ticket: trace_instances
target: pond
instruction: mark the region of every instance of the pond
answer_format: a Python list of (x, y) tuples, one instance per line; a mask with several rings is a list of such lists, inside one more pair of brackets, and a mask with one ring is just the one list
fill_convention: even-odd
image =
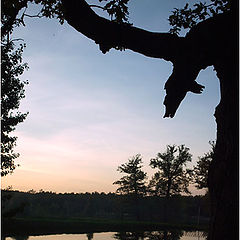
[(205, 232), (195, 231), (189, 232), (176, 230), (174, 231), (166, 231), (132, 232), (106, 232), (96, 233), (74, 234), (59, 234), (51, 235), (29, 236), (15, 236), (3, 238), (3, 240), (111, 240), (115, 239), (120, 240), (203, 240), (207, 239)]

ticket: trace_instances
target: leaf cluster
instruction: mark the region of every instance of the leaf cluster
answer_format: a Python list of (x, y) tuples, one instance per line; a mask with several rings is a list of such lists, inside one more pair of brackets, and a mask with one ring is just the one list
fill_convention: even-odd
[(111, 18), (111, 20), (112, 20), (118, 23), (129, 23), (128, 20), (129, 16), (128, 5), (129, 0), (99, 0), (99, 2), (106, 2), (106, 3), (103, 8), (103, 10), (107, 11), (107, 12)]
[[(2, 38), (8, 35), (8, 34), (12, 34), (14, 28), (22, 25), (25, 26), (25, 17), (35, 17), (42, 18), (40, 17), (54, 18), (58, 19), (61, 24), (63, 24), (64, 20), (63, 15), (63, 10), (61, 0), (4, 0), (0, 3), (2, 3), (2, 7), (1, 22), (2, 23), (1, 30), (1, 34)], [(35, 15), (31, 15), (27, 13), (28, 8), (30, 4), (36, 4), (41, 7), (40, 8), (39, 12)]]
[(59, 20), (60, 24), (62, 24), (64, 23), (63, 8), (61, 0), (33, 0), (34, 3), (42, 6), (42, 7), (39, 13), (40, 16), (46, 17), (52, 19), (50, 18), (55, 18)]
[(230, 1), (228, 0), (209, 0), (211, 1), (207, 3), (205, 2), (199, 2), (190, 7), (188, 3), (182, 8), (174, 8), (174, 9), (168, 19), (170, 25), (172, 26), (170, 30), (170, 33), (177, 34), (183, 29), (187, 29), (191, 28), (197, 24), (199, 22), (216, 15), (230, 10)]

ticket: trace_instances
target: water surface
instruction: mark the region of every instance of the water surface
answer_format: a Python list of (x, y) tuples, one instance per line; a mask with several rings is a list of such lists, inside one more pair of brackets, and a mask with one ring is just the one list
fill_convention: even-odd
[(6, 237), (5, 240), (115, 240), (113, 239), (122, 240), (206, 240), (206, 233), (197, 231), (191, 232), (181, 231), (160, 231), (138, 232), (108, 232), (96, 233), (74, 234), (59, 234), (51, 235), (29, 236), (22, 236)]

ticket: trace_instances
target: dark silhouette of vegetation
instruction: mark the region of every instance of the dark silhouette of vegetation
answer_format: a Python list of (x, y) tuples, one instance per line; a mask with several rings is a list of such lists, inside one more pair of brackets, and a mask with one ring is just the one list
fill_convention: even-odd
[[(146, 56), (164, 59), (173, 63), (173, 71), (165, 85), (166, 95), (164, 102), (166, 109), (164, 117), (174, 117), (179, 105), (189, 91), (200, 95), (204, 87), (195, 81), (200, 71), (213, 65), (220, 82), (221, 94), (221, 100), (216, 110), (215, 115), (217, 126), (217, 138), (214, 158), (210, 166), (208, 184), (211, 201), (211, 220), (209, 236), (209, 240), (234, 239), (238, 237), (238, 216), (239, 168), (238, 159), (239, 153), (238, 144), (239, 140), (238, 133), (239, 124), (238, 117), (239, 106), (238, 99), (239, 92), (238, 81), (238, 14), (238, 1), (232, 0), (212, 0), (208, 3), (199, 2), (190, 7), (187, 3), (183, 9), (175, 9), (169, 19), (172, 28), (169, 33), (155, 33), (136, 28), (128, 23), (128, 10), (127, 6), (128, 0), (98, 1), (104, 5), (97, 6), (108, 12), (111, 17), (112, 22), (99, 16), (91, 9), (97, 5), (89, 5), (83, 0), (2, 0), (2, 36), (7, 36), (16, 27), (24, 24), (24, 18), (30, 16), (26, 12), (29, 3), (34, 3), (41, 6), (41, 10), (35, 17), (58, 18), (61, 24), (65, 20), (78, 31), (99, 44), (100, 49), (104, 54), (112, 48), (121, 50), (130, 49)], [(174, 33), (178, 33), (181, 28), (191, 28), (185, 37), (179, 37)]]
[(142, 170), (142, 158), (140, 154), (138, 154), (129, 159), (127, 163), (120, 165), (117, 170), (121, 173), (125, 173), (127, 175), (123, 176), (120, 180), (114, 182), (113, 184), (116, 184), (120, 186), (117, 190), (117, 193), (126, 194), (140, 195), (144, 195), (146, 192), (146, 185), (145, 187), (146, 182), (146, 178), (147, 174)]
[[(49, 218), (53, 217), (58, 218), (92, 217), (99, 218), (121, 219), (122, 211), (124, 211), (124, 220), (134, 220), (135, 216), (127, 205), (124, 209), (119, 206), (122, 204), (122, 199), (127, 199), (128, 195), (120, 195), (113, 193), (100, 193), (96, 192), (90, 193), (57, 193), (46, 191), (35, 191), (23, 192), (10, 190), (2, 190), (2, 196), (11, 195), (7, 208), (9, 209), (13, 208), (21, 203), (26, 203), (23, 211), (17, 213), (15, 217), (22, 217)], [(203, 196), (173, 196), (171, 201), (169, 203), (171, 206), (171, 214), (180, 217), (184, 222), (184, 216), (188, 216), (191, 223), (191, 216), (196, 216), (198, 213), (196, 208), (195, 210), (195, 205), (200, 198), (203, 204), (207, 197)], [(162, 213), (159, 213), (158, 209), (163, 207), (164, 198), (159, 196), (146, 196), (140, 199), (141, 213), (142, 219), (148, 220), (161, 221), (163, 218)], [(201, 207), (206, 210), (202, 212), (202, 216), (208, 217), (209, 213), (207, 207)], [(135, 204), (133, 201), (131, 204)], [(174, 216), (172, 218), (174, 221)]]
[(119, 166), (117, 170), (118, 171), (125, 174), (127, 174), (120, 179), (112, 184), (116, 184), (120, 186), (116, 191), (117, 193), (126, 194), (130, 200), (132, 201), (136, 204), (132, 206), (135, 211), (136, 217), (138, 221), (140, 219), (139, 212), (139, 200), (145, 193), (146, 195), (146, 181), (147, 175), (142, 169), (142, 158), (140, 154), (137, 154), (128, 160), (128, 162)]
[[(19, 157), (19, 153), (14, 153), (14, 148), (16, 145), (17, 137), (12, 135), (12, 133), (15, 129), (17, 125), (25, 120), (28, 113), (22, 113), (18, 110), (21, 100), (25, 97), (24, 88), (28, 81), (22, 81), (20, 77), (28, 67), (27, 64), (22, 62), (23, 55), (23, 51), (26, 46), (23, 39), (13, 39), (13, 33), (14, 29), (20, 26), (25, 26), (25, 17), (45, 17), (50, 18), (57, 17), (62, 25), (63, 21), (63, 12), (61, 6), (61, 1), (31, 0), (3, 0), (1, 3), (1, 81), (2, 79), (1, 86), (1, 176), (5, 176), (9, 173), (12, 173), (17, 166), (15, 163), (15, 159)], [(28, 7), (31, 2), (42, 6), (41, 10), (36, 16), (32, 16), (26, 13)]]
[(157, 168), (158, 170), (151, 179), (149, 183), (149, 192), (155, 195), (163, 196), (165, 198), (164, 205), (164, 219), (167, 223), (169, 214), (168, 212), (169, 206), (169, 200), (170, 196), (182, 193), (190, 194), (188, 188), (191, 178), (192, 170), (188, 169), (184, 169), (187, 162), (191, 162), (193, 156), (189, 153), (189, 149), (183, 145), (177, 147), (174, 145), (168, 145), (166, 152), (162, 153), (158, 153), (156, 158), (150, 160), (150, 165), (153, 169)]
[[(24, 210), (16, 213), (15, 216), (3, 216), (2, 221), (3, 225), (2, 229), (3, 233), (7, 232), (10, 233), (19, 232), (27, 234), (32, 231), (36, 233), (67, 232), (76, 232), (81, 230), (90, 233), (96, 231), (117, 231), (120, 227), (123, 231), (132, 228), (141, 229), (141, 225), (146, 230), (156, 229), (157, 227), (166, 228), (175, 226), (182, 227), (188, 226), (193, 229), (197, 228), (198, 210), (199, 202), (202, 210), (201, 212), (199, 228), (208, 226), (209, 214), (208, 199), (204, 196), (172, 196), (168, 204), (169, 206), (169, 226), (164, 221), (163, 215), (164, 203), (164, 198), (157, 196), (145, 196), (139, 199), (140, 213), (139, 211), (141, 221), (136, 222), (135, 212), (131, 211), (134, 209), (135, 203), (129, 200), (127, 195), (120, 195), (113, 193), (100, 193), (96, 192), (90, 193), (57, 193), (45, 191), (31, 191), (27, 192), (11, 191), (2, 190), (2, 198), (6, 195), (12, 195), (8, 202), (7, 200), (6, 211), (13, 209), (20, 204), (24, 203)], [(127, 206), (122, 202), (128, 202)]]
[(204, 156), (198, 158), (197, 164), (194, 168), (194, 180), (196, 184), (195, 186), (199, 189), (207, 188), (208, 186), (208, 173), (209, 167), (214, 157), (215, 146), (215, 142), (214, 141), (210, 141), (209, 143), (211, 146), (211, 150), (208, 152), (204, 154)]
[(190, 29), (196, 25), (198, 23), (210, 17), (213, 17), (219, 14), (229, 11), (231, 7), (231, 1), (212, 0), (208, 2), (195, 2), (192, 7), (188, 2), (183, 8), (176, 8), (172, 11), (172, 15), (169, 16), (169, 22), (172, 27), (170, 30), (171, 33), (179, 34), (179, 32), (183, 29)]
[(1, 176), (7, 175), (8, 173), (12, 173), (16, 166), (14, 160), (20, 155), (14, 152), (14, 148), (16, 144), (17, 137), (11, 135), (15, 129), (17, 125), (25, 120), (27, 113), (22, 113), (16, 110), (19, 108), (20, 102), (25, 96), (24, 91), (24, 87), (27, 81), (21, 81), (19, 78), (27, 67), (26, 63), (22, 63), (22, 53), (24, 48), (24, 44), (16, 45), (13, 40), (9, 38), (9, 35), (5, 36), (2, 36), (1, 43), (1, 80), (2, 78), (1, 87)]
[(185, 168), (187, 163), (192, 161), (192, 156), (189, 152), (189, 148), (188, 148), (183, 145), (178, 146), (172, 145), (168, 145), (166, 152), (162, 153), (158, 153), (156, 158), (150, 160), (150, 166), (153, 168), (158, 170), (154, 175), (150, 181), (149, 186), (150, 193), (168, 198), (173, 195), (182, 193), (186, 193), (190, 194), (189, 189), (188, 191), (189, 184), (191, 180), (192, 170)]

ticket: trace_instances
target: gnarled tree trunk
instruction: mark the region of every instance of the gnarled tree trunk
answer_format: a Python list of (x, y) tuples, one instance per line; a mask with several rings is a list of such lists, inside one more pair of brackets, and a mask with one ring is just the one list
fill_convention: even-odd
[(238, 221), (238, 210), (239, 200), (238, 196), (239, 190), (239, 136), (239, 120), (238, 122), (239, 104), (238, 64), (237, 51), (237, 47), (235, 50), (235, 57), (226, 56), (218, 61), (215, 66), (220, 83), (221, 93), (221, 100), (215, 111), (215, 116), (217, 124), (217, 139), (214, 159), (210, 167), (209, 174), (209, 189), (211, 200), (211, 220), (208, 240), (223, 239), (239, 239), (238, 230), (239, 226)]

